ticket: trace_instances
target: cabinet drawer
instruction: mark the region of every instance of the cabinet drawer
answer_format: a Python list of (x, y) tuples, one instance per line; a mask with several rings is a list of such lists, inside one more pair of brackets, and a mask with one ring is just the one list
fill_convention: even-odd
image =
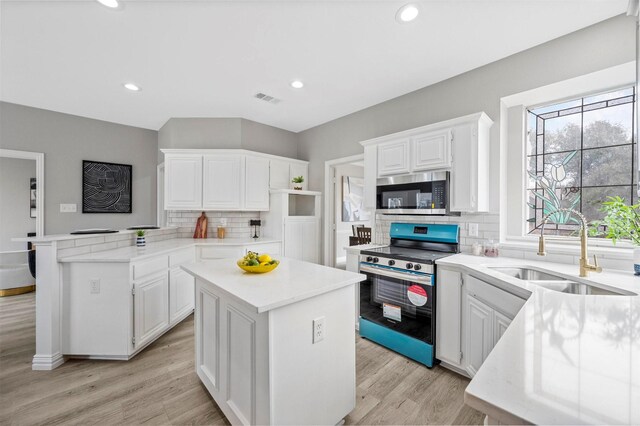
[(191, 263), (195, 262), (195, 252), (193, 247), (186, 249), (178, 251), (169, 255), (169, 266), (172, 268), (179, 266), (183, 264)]
[(489, 305), (494, 309), (505, 314), (511, 318), (515, 317), (526, 301), (521, 298), (471, 276), (467, 276), (465, 280), (466, 288), (467, 293), (477, 299), (481, 300)]
[(244, 248), (239, 246), (235, 247), (225, 247), (205, 246), (201, 246), (200, 249), (200, 260), (207, 260), (227, 258), (231, 258), (238, 259), (244, 256)]
[(168, 267), (168, 256), (164, 255), (162, 256), (156, 257), (149, 260), (138, 262), (133, 265), (133, 279), (138, 280), (146, 276), (159, 273), (167, 269)]

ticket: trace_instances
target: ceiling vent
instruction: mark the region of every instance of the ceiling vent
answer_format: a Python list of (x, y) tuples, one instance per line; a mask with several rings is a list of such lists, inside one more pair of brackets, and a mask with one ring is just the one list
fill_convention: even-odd
[(273, 104), (277, 104), (281, 102), (281, 100), (272, 96), (262, 93), (257, 93), (254, 97), (260, 100)]

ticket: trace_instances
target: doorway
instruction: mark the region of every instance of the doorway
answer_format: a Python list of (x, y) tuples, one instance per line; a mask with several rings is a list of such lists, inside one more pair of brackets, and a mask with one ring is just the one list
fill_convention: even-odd
[(349, 237), (353, 235), (353, 226), (360, 226), (371, 227), (371, 221), (370, 212), (363, 208), (362, 199), (364, 188), (364, 153), (354, 156), (339, 158), (325, 162), (325, 222), (324, 261), (325, 265), (344, 269), (346, 265), (346, 254), (345, 247), (349, 246)]

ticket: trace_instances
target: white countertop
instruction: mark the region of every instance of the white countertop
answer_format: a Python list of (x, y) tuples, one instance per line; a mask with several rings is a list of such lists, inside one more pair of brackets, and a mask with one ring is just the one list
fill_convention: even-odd
[[(58, 234), (46, 235), (38, 237), (26, 237), (12, 238), (11, 241), (16, 242), (44, 242), (59, 241), (79, 239), (101, 237), (122, 234), (133, 234), (137, 231), (124, 229), (114, 233), (104, 233), (82, 234)], [(176, 227), (164, 227), (157, 229), (150, 229), (145, 231), (152, 233), (167, 230), (174, 230), (179, 229)]]
[(236, 259), (223, 259), (181, 266), (185, 271), (255, 308), (256, 312), (260, 313), (320, 295), (346, 286), (355, 284), (366, 279), (365, 275), (283, 257), (279, 259), (281, 264), (271, 272), (263, 274), (254, 274), (245, 272), (236, 265)]
[(239, 239), (216, 239), (212, 238), (206, 239), (176, 238), (147, 244), (146, 247), (140, 248), (133, 246), (90, 253), (62, 258), (58, 259), (59, 262), (67, 263), (84, 262), (82, 263), (103, 262), (128, 262), (140, 260), (145, 258), (163, 254), (182, 248), (192, 247), (197, 245), (202, 246), (230, 246), (228, 247), (273, 243), (280, 243), (282, 240), (264, 238), (258, 239), (247, 238)]
[(640, 278), (629, 272), (605, 270), (602, 274), (591, 273), (587, 279), (577, 277), (579, 266), (548, 262), (506, 258), (489, 258), (466, 255), (455, 255), (436, 262), (441, 266), (457, 268), (514, 293), (528, 292), (532, 294), (468, 386), (465, 393), (465, 402), (502, 423), (565, 424), (640, 424), (640, 296), (584, 296), (561, 293), (502, 275), (486, 266), (497, 265), (530, 266), (558, 274), (579, 282), (588, 282), (604, 288), (617, 289), (640, 294)]
[(365, 245), (345, 246), (344, 248), (347, 252), (358, 253), (363, 250), (368, 250), (387, 246), (388, 245), (380, 244), (363, 244)]

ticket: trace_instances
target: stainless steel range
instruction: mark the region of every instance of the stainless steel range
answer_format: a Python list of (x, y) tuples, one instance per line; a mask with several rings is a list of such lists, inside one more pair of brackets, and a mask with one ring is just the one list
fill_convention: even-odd
[(360, 258), (360, 272), (367, 275), (367, 280), (360, 283), (360, 335), (378, 343), (430, 367), (435, 364), (436, 298), (436, 260), (459, 252), (459, 226), (447, 224), (426, 224), (392, 223), (390, 230), (391, 242), (389, 246), (361, 251)]

